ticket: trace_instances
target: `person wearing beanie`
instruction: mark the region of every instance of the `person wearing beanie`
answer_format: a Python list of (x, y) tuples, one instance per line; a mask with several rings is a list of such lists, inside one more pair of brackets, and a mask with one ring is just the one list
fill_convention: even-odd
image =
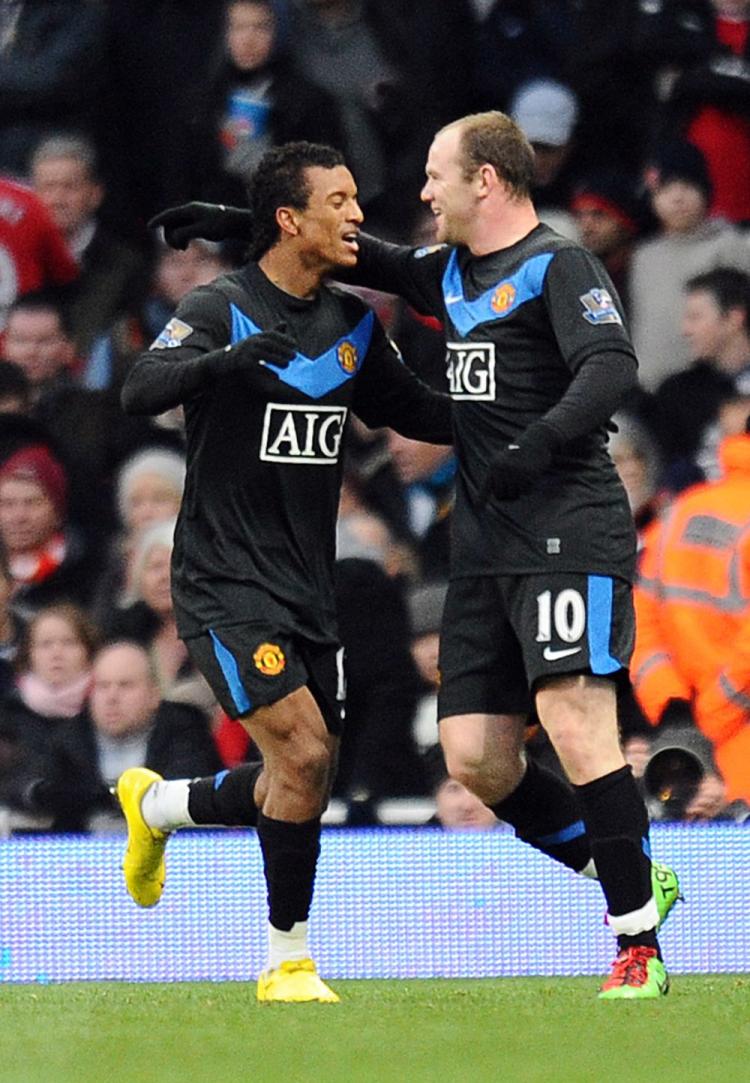
[(84, 545), (78, 534), (67, 523), (67, 477), (61, 464), (46, 446), (40, 444), (23, 447), (10, 455), (0, 466), (0, 537), (8, 553), (15, 606), (28, 617), (44, 605), (66, 600), (86, 604), (90, 587), (90, 578)]
[(629, 265), (634, 241), (643, 228), (644, 212), (635, 194), (636, 182), (624, 177), (618, 170), (602, 170), (586, 177), (575, 188), (570, 208), (575, 218), (581, 243), (602, 261), (610, 276), (627, 312), (629, 308), (627, 293)]
[(658, 223), (656, 235), (635, 244), (629, 279), (631, 328), (639, 364), (640, 382), (651, 392), (670, 374), (684, 369), (690, 360), (687, 344), (681, 335), (680, 322), (684, 286), (690, 278), (719, 266), (733, 267), (746, 272), (750, 271), (750, 247), (739, 229), (722, 219), (709, 217), (711, 186), (704, 158), (697, 148), (679, 141), (660, 147), (648, 163), (644, 177), (650, 196), (651, 207)]

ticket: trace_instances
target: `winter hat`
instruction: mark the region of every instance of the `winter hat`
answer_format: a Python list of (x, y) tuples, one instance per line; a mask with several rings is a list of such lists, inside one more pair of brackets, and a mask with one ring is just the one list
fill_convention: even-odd
[(586, 177), (576, 188), (571, 203), (571, 211), (588, 210), (599, 210), (615, 218), (624, 228), (633, 233), (637, 233), (641, 227), (643, 215), (641, 206), (635, 193), (636, 182), (613, 170), (601, 170)]
[(49, 449), (42, 445), (31, 445), (18, 450), (0, 465), (0, 482), (10, 478), (36, 482), (44, 491), (54, 506), (61, 520), (65, 517), (67, 498), (67, 477), (61, 464), (51, 453)]
[(557, 147), (562, 146), (570, 140), (578, 117), (579, 110), (576, 95), (567, 86), (550, 79), (540, 79), (523, 84), (517, 92), (510, 105), (509, 112), (512, 118), (524, 132), (529, 142)]

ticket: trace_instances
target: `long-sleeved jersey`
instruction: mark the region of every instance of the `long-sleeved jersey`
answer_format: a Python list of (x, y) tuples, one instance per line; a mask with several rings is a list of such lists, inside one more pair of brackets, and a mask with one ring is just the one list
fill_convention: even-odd
[[(176, 530), (172, 569), (173, 591), (180, 634), (186, 638), (214, 628), (266, 618), (270, 604), (281, 627), (323, 643), (336, 640), (332, 573), (335, 554), (335, 528), (342, 471), (343, 438), (349, 409), (370, 427), (389, 426), (408, 436), (438, 443), (451, 443), (451, 399), (431, 391), (404, 366), (370, 309), (354, 295), (325, 285), (311, 301), (294, 297), (274, 286), (255, 263), (188, 294), (149, 351), (140, 356), (122, 391), (126, 412), (157, 414), (182, 402), (185, 410), (188, 476)], [(259, 364), (234, 375), (215, 376), (203, 361), (207, 354), (283, 324), (299, 348), (296, 357), (285, 367)]]
[[(517, 244), (479, 258), (466, 249), (441, 246), (419, 249), (390, 245), (363, 235), (358, 267), (349, 277), (374, 288), (399, 293), (418, 311), (442, 319), (446, 332), (448, 385), (454, 404), (454, 425), (459, 471), (452, 540), (452, 577), (556, 571), (616, 575), (632, 580), (635, 554), (635, 535), (627, 500), (606, 449), (606, 423), (636, 379), (637, 365), (616, 292), (599, 261), (579, 246), (541, 224)], [(493, 455), (518, 437), (531, 423), (542, 419), (556, 431), (562, 445), (549, 472), (518, 500), (482, 504), (476, 499)]]

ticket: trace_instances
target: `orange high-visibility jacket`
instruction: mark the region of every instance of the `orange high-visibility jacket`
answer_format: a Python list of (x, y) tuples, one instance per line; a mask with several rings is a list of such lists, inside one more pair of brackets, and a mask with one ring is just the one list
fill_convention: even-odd
[(636, 697), (649, 721), (656, 726), (670, 698), (691, 700), (697, 725), (713, 743), (716, 763), (726, 783), (728, 799), (750, 800), (750, 435), (728, 437), (721, 446), (722, 480), (696, 486), (680, 495), (645, 537), (635, 592), (636, 638), (631, 673)]

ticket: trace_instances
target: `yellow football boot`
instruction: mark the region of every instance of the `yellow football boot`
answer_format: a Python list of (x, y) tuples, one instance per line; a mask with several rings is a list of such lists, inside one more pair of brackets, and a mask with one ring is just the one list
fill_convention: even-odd
[(121, 775), (117, 782), (116, 793), (127, 823), (128, 839), (123, 868), (127, 890), (137, 904), (145, 908), (155, 906), (161, 898), (166, 875), (164, 852), (169, 833), (150, 828), (146, 823), (141, 812), (141, 804), (144, 794), (152, 784), (162, 780), (162, 776), (146, 768), (130, 768)]
[(260, 973), (257, 986), (257, 998), (258, 1002), (297, 1003), (308, 1002), (331, 1003), (341, 1002), (339, 996), (323, 982), (318, 975), (315, 963), (311, 959), (284, 961), (278, 968)]

